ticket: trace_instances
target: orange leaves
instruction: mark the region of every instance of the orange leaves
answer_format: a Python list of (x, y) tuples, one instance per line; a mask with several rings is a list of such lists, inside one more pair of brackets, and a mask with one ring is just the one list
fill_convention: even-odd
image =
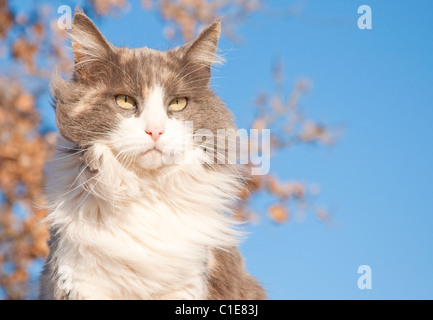
[[(175, 37), (176, 33), (175, 29), (179, 30), (184, 40), (191, 41), (199, 27), (210, 24), (214, 20), (219, 17), (224, 16), (225, 33), (234, 38), (233, 29), (233, 24), (239, 21), (250, 13), (257, 10), (259, 6), (259, 1), (255, 0), (235, 0), (231, 1), (221, 0), (162, 0), (156, 1), (146, 0), (142, 0), (142, 5), (147, 11), (156, 7), (163, 19), (174, 24), (164, 29), (164, 35), (170, 39)], [(232, 28), (227, 28), (227, 24), (232, 24)]]
[(38, 22), (32, 26), (32, 29), (34, 33), (37, 37), (42, 37), (44, 35), (45, 29), (45, 27), (40, 23)]
[(12, 27), (13, 23), (13, 15), (9, 8), (7, 4), (7, 0), (0, 0), (0, 39), (5, 38), (10, 28)]
[(274, 149), (282, 149), (293, 146), (294, 144), (313, 143), (319, 142), (324, 145), (328, 145), (335, 142), (338, 136), (334, 128), (331, 128), (307, 118), (306, 113), (301, 104), (302, 97), (309, 92), (312, 85), (309, 81), (304, 79), (297, 82), (289, 94), (286, 96), (283, 90), (283, 69), (281, 63), (275, 63), (273, 69), (273, 73), (275, 89), (275, 93), (270, 94), (262, 93), (258, 96), (255, 102), (258, 116), (253, 125), (253, 128), (262, 129), (266, 127), (271, 130), (271, 143)]
[(34, 107), (34, 98), (32, 95), (23, 93), (25, 94), (20, 94), (15, 100), (15, 106), (17, 110), (18, 111), (24, 113), (29, 113)]
[(194, 37), (197, 23), (200, 19), (204, 19), (209, 20), (209, 17), (203, 17), (202, 9), (203, 9), (202, 1), (187, 0), (173, 1), (167, 1), (162, 0), (164, 1), (160, 1), (160, 11), (162, 16), (165, 20), (174, 21), (179, 27), (181, 31), (183, 39), (190, 40)]
[(35, 69), (34, 60), (34, 57), (38, 49), (38, 45), (35, 44), (28, 41), (28, 40), (24, 38), (20, 38), (15, 41), (15, 42), (12, 47), (12, 53), (14, 58), (24, 63), (24, 64), (32, 73)]
[(41, 223), (42, 219), (45, 218), (46, 214), (44, 210), (35, 209), (33, 213), (30, 218), (24, 221), (24, 232), (30, 236), (31, 241), (28, 245), (28, 254), (32, 257), (47, 257), (48, 251), (47, 240), (49, 236), (48, 227), (45, 223)]
[(13, 285), (17, 283), (22, 283), (27, 281), (28, 279), (28, 275), (26, 271), (22, 269), (17, 269), (19, 270), (16, 270), (4, 278), (2, 282), (6, 285)]
[(334, 141), (335, 137), (333, 137), (331, 133), (323, 126), (312, 122), (307, 122), (303, 125), (302, 130), (299, 135), (300, 139), (305, 142), (320, 142), (324, 144), (330, 144)]
[[(287, 96), (283, 90), (283, 69), (281, 63), (275, 63), (273, 67), (273, 73), (275, 90), (270, 94), (262, 93), (257, 96), (255, 103), (257, 116), (252, 123), (252, 128), (258, 130), (271, 129), (271, 155), (275, 155), (278, 150), (279, 156), (283, 156), (282, 152), (296, 144), (319, 143), (326, 145), (334, 142), (337, 137), (333, 129), (317, 123), (310, 119), (306, 118), (306, 113), (301, 104), (302, 98), (311, 88), (311, 83), (306, 80), (299, 80)], [(291, 211), (302, 220), (307, 210), (312, 213), (321, 221), (328, 221), (330, 217), (327, 211), (323, 209), (316, 209), (312, 201), (320, 192), (320, 187), (316, 183), (307, 188), (305, 183), (298, 181), (281, 181), (276, 171), (274, 175), (260, 176), (252, 176), (241, 196), (245, 202), (241, 204), (241, 208), (237, 211), (239, 216), (243, 211), (246, 218), (250, 213), (249, 200), (262, 194), (266, 194), (272, 198), (275, 204), (267, 208), (268, 216), (277, 223), (288, 222)], [(271, 160), (271, 171), (273, 170)]]
[(113, 9), (118, 8), (122, 8), (126, 5), (126, 1), (124, 0), (91, 0), (95, 8), (96, 13), (100, 15), (104, 15), (110, 13)]
[(48, 149), (43, 138), (39, 136), (34, 130), (39, 120), (34, 104), (34, 97), (23, 91), (19, 85), (9, 79), (0, 79), (0, 87), (6, 89), (0, 89), (0, 126), (2, 130), (0, 133), (0, 147), (2, 151), (0, 155), (0, 188), (9, 196), (17, 197), (15, 189), (20, 182), (26, 185), (26, 189), (29, 195), (33, 195), (39, 192), (41, 188), (44, 162), (48, 155)]
[(153, 7), (153, 5), (152, 0), (142, 0), (141, 3), (141, 4), (143, 7), (143, 8), (147, 10), (151, 10)]
[(267, 121), (263, 118), (257, 118), (254, 122), (252, 128), (258, 130), (262, 130), (267, 128)]
[(268, 210), (269, 216), (275, 221), (279, 223), (281, 223), (286, 222), (289, 218), (289, 212), (287, 208), (282, 205), (272, 205)]
[[(5, 46), (1, 46), (2, 54), (6, 56), (12, 56), (13, 60), (9, 71), (21, 78), (27, 75), (34, 77), (41, 77), (48, 78), (51, 74), (53, 66), (52, 62), (62, 62), (66, 58), (58, 54), (61, 50), (59, 49), (60, 41), (64, 40), (65, 31), (58, 28), (55, 20), (51, 22), (50, 11), (47, 5), (38, 6), (34, 5), (27, 11), (12, 12), (8, 6), (6, 0), (0, 0), (0, 39), (7, 36), (11, 29), (11, 36), (4, 40)], [(22, 65), (25, 69), (26, 73), (17, 72), (16, 65)], [(52, 22), (56, 25), (55, 29), (51, 28)], [(61, 47), (65, 44), (62, 41)]]
[(27, 131), (33, 129), (39, 120), (35, 106), (34, 96), (22, 88), (20, 84), (14, 79), (0, 77), (0, 127), (3, 129), (0, 135), (7, 134), (7, 131), (11, 130), (22, 134)]
[(287, 199), (293, 196), (296, 198), (301, 199), (305, 196), (306, 192), (305, 187), (302, 183), (298, 182), (289, 182), (283, 183), (273, 176), (268, 176), (267, 179), (268, 191), (272, 194), (282, 199)]
[[(312, 184), (308, 188), (303, 182), (297, 181), (293, 181), (285, 182), (280, 180), (276, 175), (269, 174), (264, 176), (252, 176), (246, 183), (246, 187), (240, 193), (240, 198), (242, 201), (236, 209), (236, 218), (243, 220), (247, 220), (252, 217), (257, 220), (257, 215), (251, 213), (252, 211), (249, 205), (249, 201), (253, 198), (265, 193), (275, 199), (275, 204), (271, 205), (266, 209), (270, 218), (277, 223), (283, 223), (289, 221), (291, 209), (288, 207), (294, 207), (294, 213), (303, 216), (305, 210), (312, 205), (310, 202), (312, 198), (320, 193), (320, 186), (316, 184)], [(329, 216), (324, 209), (313, 209), (313, 211), (319, 219), (323, 221), (326, 213), (327, 220)]]
[(331, 218), (327, 210), (322, 208), (319, 208), (315, 210), (316, 217), (320, 220), (325, 222), (330, 220)]
[(11, 200), (20, 197), (15, 191), (21, 184), (25, 185), (28, 196), (33, 197), (41, 191), (41, 186), (43, 175), (43, 170), (46, 154), (46, 147), (41, 138), (33, 141), (25, 141), (16, 135), (15, 134), (10, 142), (2, 147), (3, 152), (0, 158), (1, 167), (0, 172), (0, 186), (4, 193), (11, 197)]
[[(42, 193), (43, 179), (43, 169), (50, 150), (44, 138), (35, 130), (38, 124), (39, 119), (35, 105), (35, 96), (23, 89), (20, 83), (13, 79), (0, 77), (0, 188), (5, 198), (5, 202), (0, 204), (0, 248), (4, 254), (2, 257), (3, 263), (8, 262), (14, 266), (14, 272), (7, 274), (0, 273), (0, 283), (7, 292), (10, 298), (17, 299), (23, 298), (26, 291), (26, 284), (28, 280), (26, 269), (29, 263), (36, 257), (46, 257), (47, 250), (48, 229), (40, 222), (45, 216), (45, 212), (34, 207)], [(18, 217), (14, 211), (17, 204), (28, 212), (24, 217)]]

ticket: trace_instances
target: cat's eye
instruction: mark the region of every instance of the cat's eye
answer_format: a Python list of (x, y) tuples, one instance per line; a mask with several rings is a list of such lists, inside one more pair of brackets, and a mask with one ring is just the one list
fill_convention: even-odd
[(186, 106), (188, 102), (187, 98), (181, 97), (183, 98), (176, 98), (172, 100), (169, 104), (169, 108), (171, 111), (175, 111), (175, 112), (183, 110)]
[(136, 101), (132, 98), (130, 96), (124, 95), (117, 95), (116, 98), (116, 103), (122, 108), (128, 110), (132, 109), (136, 107)]

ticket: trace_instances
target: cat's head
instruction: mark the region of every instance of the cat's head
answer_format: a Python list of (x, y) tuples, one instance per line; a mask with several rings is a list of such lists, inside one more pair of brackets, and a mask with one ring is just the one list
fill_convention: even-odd
[[(55, 102), (56, 119), (59, 132), (67, 139), (75, 143), (84, 150), (89, 150), (96, 145), (102, 145), (108, 148), (118, 160), (127, 161), (143, 169), (157, 169), (166, 165), (171, 161), (164, 160), (164, 152), (179, 151), (187, 158), (194, 157), (193, 153), (199, 143), (193, 141), (193, 148), (183, 148), (189, 143), (196, 132), (205, 129), (215, 134), (217, 130), (234, 128), (231, 114), (209, 86), (212, 65), (215, 61), (220, 29), (220, 22), (216, 21), (199, 34), (195, 40), (169, 51), (159, 51), (148, 48), (130, 49), (117, 47), (107, 41), (91, 20), (82, 12), (76, 12), (72, 27), (73, 50), (75, 63), (74, 77), (68, 82), (56, 76), (52, 82), (52, 91)], [(185, 130), (192, 127), (192, 131)]]

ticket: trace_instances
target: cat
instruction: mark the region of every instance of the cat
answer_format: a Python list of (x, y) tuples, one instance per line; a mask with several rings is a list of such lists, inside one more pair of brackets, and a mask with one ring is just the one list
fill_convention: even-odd
[[(179, 147), (186, 145), (198, 130), (205, 129), (214, 133), (219, 129), (235, 129), (231, 113), (210, 87), (211, 67), (216, 60), (221, 23), (219, 19), (205, 29), (192, 41), (168, 51), (159, 51), (148, 48), (133, 49), (116, 47), (108, 41), (83, 11), (77, 10), (74, 15), (71, 32), (74, 63), (73, 77), (68, 81), (54, 74), (51, 84), (51, 89), (59, 134), (55, 153), (47, 171), (46, 193), (48, 204), (47, 220), (50, 225), (49, 254), (41, 276), (40, 299), (266, 299), (265, 290), (254, 277), (246, 271), (243, 259), (237, 247), (241, 233), (231, 213), (247, 178), (244, 170), (235, 164), (215, 164), (205, 152), (214, 151), (216, 155), (227, 154), (228, 149), (218, 150), (210, 143), (200, 149), (196, 141), (191, 149)], [(170, 147), (182, 155), (180, 161), (165, 161), (163, 151)], [(194, 134), (186, 134), (184, 129), (186, 122), (194, 126)], [(200, 157), (202, 162), (186, 161)]]

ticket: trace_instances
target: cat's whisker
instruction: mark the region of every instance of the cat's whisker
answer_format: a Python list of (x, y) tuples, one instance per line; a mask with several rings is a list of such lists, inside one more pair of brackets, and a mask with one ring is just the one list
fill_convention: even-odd
[(73, 186), (77, 181), (85, 170), (94, 162), (98, 159), (94, 158), (88, 163), (87, 163), (74, 180), (71, 184), (67, 192), (67, 193), (61, 196), (63, 197), (73, 191), (80, 187), (79, 186), (75, 187), (72, 189), (71, 189)]
[[(191, 94), (191, 91), (198, 89), (206, 89), (210, 87), (208, 86), (200, 86), (198, 87), (194, 87), (188, 88), (184, 90), (182, 90), (176, 91), (176, 95), (187, 94)], [(218, 86), (212, 86), (215, 87), (220, 87)]]
[[(80, 176), (94, 161), (99, 160), (96, 158), (94, 158), (84, 167), (71, 185), (70, 188), (72, 187)], [(80, 187), (84, 186), (85, 187), (89, 181), (90, 182), (93, 178), (94, 180), (94, 175), (93, 177), (84, 182), (70, 190), (65, 194), (63, 195), (67, 195), (68, 193), (73, 191)], [(123, 150), (117, 154), (113, 160), (114, 162), (116, 159), (116, 157), (125, 152)], [(104, 170), (99, 170), (97, 174), (95, 175), (99, 175), (102, 174)]]
[(189, 62), (184, 65), (183, 66), (176, 74), (171, 81), (171, 83), (169, 84), (173, 85), (173, 82), (182, 74), (183, 70), (187, 67), (192, 63), (194, 62), (191, 59)]
[(56, 146), (55, 150), (58, 152), (56, 153), (68, 155), (73, 154), (77, 154), (84, 151), (89, 150), (86, 148), (81, 149), (77, 148), (68, 148), (70, 149), (63, 148), (65, 149), (57, 148)]
[[(133, 152), (128, 152), (130, 153), (125, 153), (127, 154), (123, 157), (118, 158), (122, 161), (121, 163), (121, 166), (122, 170), (129, 169), (129, 167), (134, 159), (133, 154)], [(122, 160), (123, 158), (123, 161)]]
[(62, 157), (58, 158), (53, 158), (47, 161), (47, 163), (61, 160), (69, 158), (81, 153), (85, 151), (81, 150), (79, 151), (74, 152)]
[[(182, 85), (186, 87), (187, 86), (192, 83), (200, 81), (209, 80), (209, 78), (207, 77), (203, 77), (201, 78), (197, 78), (199, 79), (194, 78), (191, 80), (183, 84)], [(212, 77), (212, 79), (222, 79), (225, 77)]]
[(88, 186), (87, 184), (83, 185), (83, 190), (87, 191), (86, 192), (86, 194), (84, 198), (80, 203), (78, 206), (78, 207), (82, 207), (81, 206), (91, 193), (92, 195), (94, 191), (94, 190), (99, 182), (100, 182), (103, 176), (102, 175), (102, 171), (91, 178), (90, 180), (89, 178), (88, 182), (91, 182), (89, 181), (98, 177), (98, 179), (91, 189), (92, 190), (88, 190)]
[(94, 176), (91, 177), (87, 180), (82, 183), (81, 183), (72, 189), (68, 190), (67, 192), (63, 194), (58, 197), (59, 199), (63, 198), (74, 191), (85, 186), (85, 185), (93, 179), (96, 177)]
[(194, 81), (191, 81), (191, 83), (183, 84), (181, 89), (175, 89), (172, 91), (176, 94), (177, 94), (182, 91), (190, 92), (195, 89), (200, 88), (206, 88), (204, 89), (215, 87), (220, 87), (221, 85), (212, 84), (210, 83), (206, 83), (206, 85), (193, 87), (189, 85), (191, 85), (193, 83), (205, 81), (207, 79), (203, 78), (205, 79), (198, 79)]
[[(85, 197), (82, 201), (79, 206), (85, 201), (90, 194), (94, 193), (95, 187), (96, 189), (97, 184), (99, 184), (103, 177), (104, 172), (110, 168), (108, 167), (106, 167), (101, 170), (99, 170), (97, 174), (96, 174), (90, 179), (85, 182), (85, 184), (82, 184), (83, 189), (87, 192), (86, 196)], [(88, 181), (89, 182), (97, 177), (99, 177), (98, 179), (91, 188), (89, 191)], [(121, 152), (120, 152), (114, 157), (113, 161), (116, 161), (118, 156), (123, 153)], [(102, 195), (98, 195), (101, 197), (101, 196), (104, 197)]]
[[(209, 80), (209, 77), (204, 77), (200, 79), (193, 79), (193, 80), (182, 85), (186, 87), (187, 86), (191, 83), (194, 82), (200, 81)], [(200, 70), (201, 70), (201, 68), (194, 71), (189, 74), (188, 74), (181, 78), (173, 84), (172, 82), (172, 86), (174, 86), (174, 87), (178, 85), (180, 81), (187, 77), (189, 75)], [(211, 77), (214, 79), (222, 79), (225, 77)]]
[(201, 67), (194, 70), (188, 73), (177, 80), (173, 85), (174, 86), (178, 85), (180, 81), (181, 81), (187, 77), (203, 69), (206, 66), (201, 66)]
[[(60, 152), (68, 152), (68, 150), (78, 151), (82, 150), (86, 150), (89, 148), (82, 148), (75, 145), (75, 148), (72, 148), (68, 146), (64, 146), (59, 144), (57, 142), (54, 144), (52, 144), (56, 150), (57, 149)], [(63, 149), (65, 150), (61, 150), (61, 148)]]
[[(200, 78), (198, 79), (194, 79), (182, 85), (181, 87), (185, 89), (183, 90), (190, 90), (194, 88), (189, 86), (193, 83), (200, 82), (208, 80), (208, 78)], [(211, 87), (216, 85), (214, 84), (208, 83), (204, 86), (200, 86), (200, 87), (205, 88)]]

